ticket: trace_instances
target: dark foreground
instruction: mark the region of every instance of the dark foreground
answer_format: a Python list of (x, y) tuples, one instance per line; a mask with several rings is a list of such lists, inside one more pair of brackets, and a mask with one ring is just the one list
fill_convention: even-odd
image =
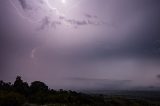
[(117, 93), (109, 94), (107, 96), (107, 93), (103, 95), (95, 94), (89, 94), (79, 93), (71, 90), (67, 91), (61, 89), (57, 91), (52, 89), (49, 89), (47, 85), (43, 82), (37, 81), (32, 82), (30, 86), (29, 86), (27, 82), (22, 82), (24, 81), (20, 79), (22, 78), (18, 76), (15, 81), (14, 84), (8, 83), (6, 83), (2, 81), (0, 81), (0, 106), (160, 106), (160, 92), (158, 91), (125, 91)]

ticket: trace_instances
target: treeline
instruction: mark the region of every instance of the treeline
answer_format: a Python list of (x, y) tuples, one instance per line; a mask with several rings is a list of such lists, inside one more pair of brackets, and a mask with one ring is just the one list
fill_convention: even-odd
[(101, 105), (101, 106), (105, 104), (104, 97), (102, 96), (95, 96), (87, 95), (82, 93), (78, 93), (70, 90), (68, 91), (61, 89), (57, 91), (53, 89), (49, 89), (47, 85), (44, 83), (40, 81), (35, 81), (30, 84), (30, 85), (26, 82), (23, 81), (20, 76), (17, 76), (17, 77), (14, 83), (13, 84), (9, 82), (10, 83), (3, 82), (5, 81), (0, 81), (0, 106), (21, 106), (26, 103), (33, 104), (37, 104), (41, 105), (48, 104), (58, 104), (83, 105)]
[(0, 106), (160, 106), (160, 102), (158, 100), (157, 102), (153, 101), (145, 100), (141, 99), (137, 99), (128, 97), (120, 96), (114, 96), (92, 95), (88, 95), (83, 93), (79, 93), (74, 91), (69, 90), (67, 91), (62, 89), (58, 90), (51, 89), (44, 83), (40, 81), (35, 81), (33, 82), (29, 85), (28, 83), (23, 81), (20, 76), (17, 76), (17, 77), (14, 83), (13, 84), (9, 82), (9, 83), (3, 82), (5, 81), (0, 81)]

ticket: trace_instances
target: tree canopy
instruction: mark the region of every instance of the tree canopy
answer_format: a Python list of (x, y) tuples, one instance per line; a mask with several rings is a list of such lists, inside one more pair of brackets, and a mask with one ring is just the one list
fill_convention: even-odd
[(14, 83), (13, 84), (9, 82), (0, 81), (0, 106), (33, 106), (29, 104), (31, 104), (44, 105), (44, 104), (47, 106), (63, 106), (61, 105), (70, 106), (158, 106), (160, 105), (156, 103), (156, 104), (148, 102), (148, 101), (132, 99), (128, 98), (120, 97), (114, 97), (112, 96), (110, 97), (102, 95), (91, 95), (73, 91), (69, 90), (67, 91), (62, 89), (58, 90), (50, 89), (48, 87), (44, 82), (38, 81), (32, 81), (30, 85), (26, 82), (24, 82), (20, 76), (17, 76), (17, 77)]

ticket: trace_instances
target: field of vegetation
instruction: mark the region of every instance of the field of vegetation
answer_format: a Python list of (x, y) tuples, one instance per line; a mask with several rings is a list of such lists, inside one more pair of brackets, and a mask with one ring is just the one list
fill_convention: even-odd
[(69, 90), (70, 91), (68, 91), (61, 89), (57, 91), (52, 89), (49, 89), (47, 85), (44, 83), (39, 81), (35, 81), (30, 84), (32, 85), (28, 85), (28, 83), (23, 81), (20, 76), (17, 76), (17, 77), (14, 83), (13, 84), (4, 82), (5, 81), (0, 81), (0, 106), (160, 106), (160, 104), (159, 100), (154, 100), (135, 98), (128, 96), (123, 96), (117, 95), (119, 96), (111, 95), (89, 94), (86, 94)]

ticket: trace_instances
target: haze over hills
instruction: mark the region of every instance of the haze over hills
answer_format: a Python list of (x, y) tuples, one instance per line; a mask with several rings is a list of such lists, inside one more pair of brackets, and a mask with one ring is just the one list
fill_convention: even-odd
[(78, 92), (70, 90), (64, 90), (62, 89), (56, 90), (49, 88), (48, 87), (44, 82), (38, 81), (33, 81), (29, 86), (28, 83), (23, 81), (20, 76), (17, 76), (17, 77), (13, 84), (9, 82), (0, 81), (0, 106), (28, 106), (43, 106), (41, 105), (50, 106), (62, 106), (60, 105), (73, 106), (77, 105), (80, 106), (109, 106), (129, 106), (127, 105), (134, 106), (144, 106), (148, 105), (155, 106), (159, 106), (160, 102), (159, 101), (160, 95), (160, 91), (145, 91), (121, 90), (108, 90), (102, 91), (94, 90), (96, 91), (91, 90), (88, 92), (89, 91)]

